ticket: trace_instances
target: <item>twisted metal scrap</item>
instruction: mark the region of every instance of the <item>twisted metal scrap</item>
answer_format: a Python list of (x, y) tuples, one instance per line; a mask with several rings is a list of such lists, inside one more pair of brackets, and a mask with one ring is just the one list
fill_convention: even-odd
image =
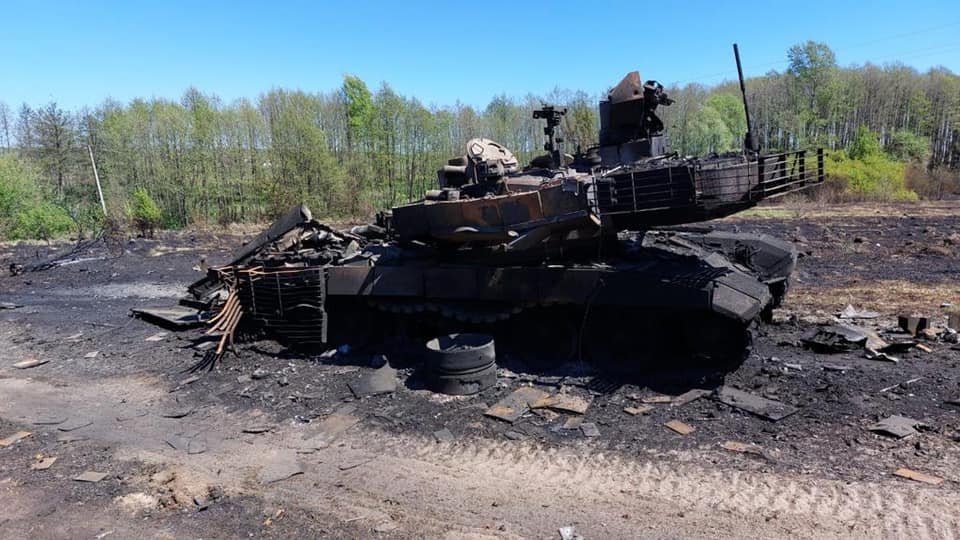
[(233, 348), (235, 332), (244, 312), (239, 299), (238, 288), (231, 279), (229, 287), (229, 294), (218, 314), (207, 322), (212, 326), (203, 334), (207, 336), (214, 335), (219, 333), (220, 337), (217, 347), (206, 352), (201, 360), (187, 370), (191, 373), (203, 370), (211, 371), (218, 360), (220, 360), (228, 347)]

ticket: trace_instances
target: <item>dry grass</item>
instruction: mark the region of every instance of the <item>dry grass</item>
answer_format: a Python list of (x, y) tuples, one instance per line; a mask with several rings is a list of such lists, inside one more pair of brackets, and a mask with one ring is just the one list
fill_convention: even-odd
[(856, 218), (897, 215), (935, 217), (960, 217), (960, 205), (955, 201), (924, 201), (912, 203), (864, 203), (820, 204), (812, 201), (801, 205), (795, 201), (785, 201), (775, 205), (761, 205), (723, 219), (732, 222), (744, 219), (797, 219), (799, 214), (804, 219), (829, 218)]
[(791, 311), (815, 313), (820, 312), (828, 314), (838, 312), (848, 304), (879, 312), (885, 315), (895, 316), (899, 314), (916, 312), (931, 315), (942, 312), (941, 304), (947, 302), (956, 306), (960, 305), (960, 281), (947, 281), (935, 283), (920, 283), (902, 280), (881, 280), (879, 281), (859, 281), (835, 287), (827, 288), (814, 283), (797, 283), (791, 290), (785, 302), (785, 308)]

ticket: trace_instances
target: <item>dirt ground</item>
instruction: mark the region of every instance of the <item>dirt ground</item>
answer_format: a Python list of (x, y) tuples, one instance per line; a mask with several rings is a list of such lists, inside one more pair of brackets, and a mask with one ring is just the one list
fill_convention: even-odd
[[(801, 337), (850, 304), (881, 313), (879, 318), (856, 322), (894, 340), (897, 314), (920, 312), (943, 328), (948, 310), (960, 305), (960, 212), (950, 202), (906, 205), (768, 206), (711, 224), (721, 229), (769, 233), (794, 241), (803, 253), (788, 299), (771, 324), (759, 328), (751, 356), (733, 372), (649, 366), (626, 379), (577, 364), (538, 374), (504, 358), (498, 385), (475, 396), (454, 399), (424, 390), (412, 362), (401, 356), (388, 358), (402, 381), (394, 393), (356, 398), (349, 388), (376, 363), (366, 351), (334, 355), (304, 355), (267, 340), (243, 343), (214, 370), (196, 377), (184, 371), (202, 355), (193, 344), (203, 331), (168, 332), (128, 315), (130, 308), (174, 304), (197, 274), (197, 261), (224, 262), (245, 237), (241, 233), (167, 233), (157, 240), (132, 239), (119, 257), (97, 248), (73, 264), (11, 277), (5, 270), (10, 263), (29, 264), (70, 248), (69, 244), (0, 246), (0, 301), (22, 306), (0, 310), (0, 440), (22, 430), (30, 435), (0, 450), (0, 538), (219, 538), (252, 537), (421, 538), (560, 538), (559, 527), (572, 526), (583, 538), (850, 537), (960, 538), (960, 405), (960, 351), (943, 338), (919, 340), (930, 352), (916, 348), (894, 354), (899, 363), (865, 358), (864, 350), (819, 354), (801, 345)], [(799, 412), (775, 422), (731, 407), (707, 396), (686, 404), (654, 403), (648, 414), (628, 415), (623, 409), (695, 388), (711, 390), (725, 384), (797, 407)], [(512, 424), (483, 416), (484, 409), (522, 385), (579, 396), (591, 403), (584, 416), (537, 409)], [(917, 434), (899, 440), (869, 431), (870, 425), (890, 415), (904, 415), (923, 423)], [(901, 467), (943, 479), (936, 485), (892, 475)], [(663, 427), (668, 420), (681, 420), (696, 429), (685, 436)], [(564, 429), (579, 421), (596, 424), (600, 435), (587, 438), (583, 429)], [(107, 474), (96, 483), (73, 480), (86, 470)], [(47, 362), (21, 370), (13, 364), (32, 358)], [(732, 451), (720, 445), (743, 442), (749, 451)], [(57, 458), (47, 469), (36, 468), (49, 457)]]

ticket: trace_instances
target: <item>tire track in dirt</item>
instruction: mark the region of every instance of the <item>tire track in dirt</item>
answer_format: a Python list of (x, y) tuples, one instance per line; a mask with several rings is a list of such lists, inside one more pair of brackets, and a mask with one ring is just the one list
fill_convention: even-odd
[[(360, 425), (347, 432), (327, 448), (297, 457), (307, 466), (306, 474), (276, 485), (263, 486), (252, 480), (270, 452), (305, 450), (304, 426), (287, 425), (266, 437), (240, 439), (236, 431), (248, 419), (214, 405), (177, 423), (151, 415), (119, 426), (116, 417), (152, 409), (163, 395), (158, 379), (141, 377), (76, 384), (67, 392), (43, 382), (21, 379), (0, 379), (0, 415), (16, 421), (35, 413), (39, 403), (52, 410), (68, 410), (99, 420), (89, 431), (91, 438), (112, 444), (117, 457), (171, 465), (223, 483), (228, 492), (254, 494), (263, 498), (319, 508), (348, 520), (369, 512), (369, 519), (396, 519), (419, 532), (471, 534), (502, 523), (507, 530), (487, 531), (499, 535), (545, 536), (555, 534), (557, 527), (576, 522), (578, 530), (592, 537), (672, 536), (677, 537), (762, 536), (769, 537), (793, 536), (812, 537), (879, 536), (925, 538), (957, 538), (956, 508), (960, 508), (960, 495), (953, 484), (930, 488), (893, 479), (878, 483), (835, 481), (806, 476), (718, 469), (705, 465), (718, 450), (704, 449), (661, 461), (600, 451), (587, 442), (557, 449), (523, 441), (464, 440), (440, 444), (419, 435), (394, 435)], [(162, 445), (163, 437), (171, 429), (203, 429), (210, 441), (208, 453), (187, 458)], [(342, 470), (344, 464), (360, 464)]]

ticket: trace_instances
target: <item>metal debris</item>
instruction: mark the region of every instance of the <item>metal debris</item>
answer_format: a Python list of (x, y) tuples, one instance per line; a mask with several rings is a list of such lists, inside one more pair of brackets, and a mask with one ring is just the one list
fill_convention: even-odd
[(62, 424), (58, 426), (57, 430), (64, 432), (69, 432), (85, 427), (92, 425), (93, 423), (91, 420), (79, 418), (71, 419)]
[(899, 359), (893, 356), (883, 352), (879, 352), (870, 348), (865, 348), (865, 357), (872, 360), (885, 361), (895, 363), (899, 363)]
[(397, 387), (397, 374), (396, 370), (388, 365), (381, 367), (381, 368), (366, 372), (362, 374), (359, 380), (348, 383), (348, 386), (353, 394), (358, 398), (393, 393)]
[(47, 470), (57, 461), (58, 457), (44, 457), (39, 459), (30, 465), (30, 470)]
[(923, 473), (905, 468), (898, 468), (893, 474), (900, 477), (908, 479), (933, 485), (938, 485), (943, 482), (943, 478)]
[(685, 405), (711, 394), (711, 390), (697, 389), (691, 389), (684, 393), (677, 396), (672, 399), (671, 404), (672, 407), (677, 407)]
[(670, 420), (664, 424), (664, 426), (679, 434), (683, 435), (687, 435), (695, 431), (695, 428), (681, 421), (677, 420)]
[(727, 450), (735, 452), (762, 455), (762, 450), (758, 445), (745, 443), (737, 441), (726, 441), (720, 444), (721, 447)]
[(549, 393), (532, 387), (525, 387), (519, 388), (504, 398), (499, 401), (487, 410), (484, 415), (513, 423), (523, 415), (530, 410), (531, 404), (536, 402), (549, 396)]
[(0, 440), (0, 448), (4, 448), (12, 445), (32, 435), (32, 432), (23, 431), (19, 431), (7, 437)]
[(579, 427), (584, 436), (592, 438), (600, 435), (600, 431), (594, 422), (582, 422)]
[(34, 358), (21, 361), (13, 364), (13, 367), (19, 369), (27, 369), (43, 365), (50, 361), (47, 359), (38, 359)]
[(566, 526), (558, 529), (561, 540), (583, 540), (583, 537), (579, 534), (578, 534), (573, 526)]
[(900, 315), (898, 318), (898, 326), (906, 332), (914, 336), (923, 330), (928, 327), (929, 321), (927, 318), (919, 315)]
[(776, 421), (796, 413), (799, 409), (787, 404), (755, 395), (728, 386), (724, 386), (717, 390), (716, 398), (723, 403), (736, 408), (749, 412), (766, 419)]
[(92, 471), (87, 471), (73, 478), (73, 480), (83, 482), (95, 483), (101, 481), (109, 474), (105, 473)]
[(635, 416), (642, 415), (646, 414), (654, 409), (654, 407), (646, 405), (644, 405), (637, 407), (624, 407), (623, 411), (631, 415)]
[(584, 414), (589, 407), (590, 402), (582, 398), (567, 394), (556, 394), (540, 399), (530, 405), (532, 409), (546, 408), (564, 412), (579, 414)]
[(840, 319), (875, 319), (881, 316), (878, 312), (866, 310), (858, 310), (849, 304), (837, 314)]
[(884, 419), (877, 423), (867, 428), (870, 431), (877, 433), (894, 437), (900, 439), (918, 434), (916, 427), (923, 425), (920, 421), (904, 416), (895, 415)]
[(162, 327), (175, 330), (182, 330), (201, 326), (205, 321), (204, 313), (196, 309), (183, 306), (167, 306), (165, 307), (152, 307), (131, 309), (131, 312), (137, 317)]

